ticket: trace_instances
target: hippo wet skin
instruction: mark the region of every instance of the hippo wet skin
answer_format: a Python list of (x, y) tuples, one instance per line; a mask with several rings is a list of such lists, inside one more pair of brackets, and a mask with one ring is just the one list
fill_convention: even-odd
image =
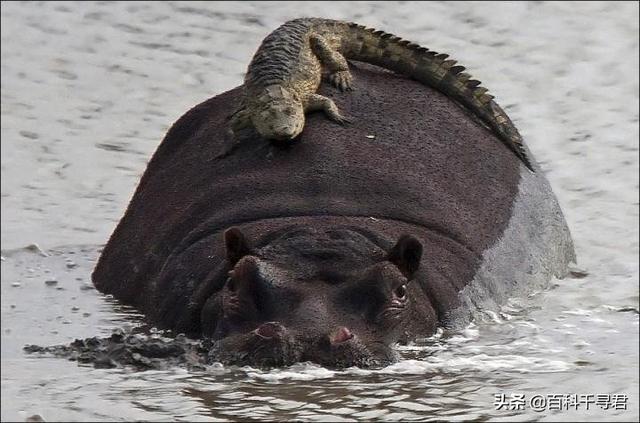
[(228, 117), (240, 98), (238, 88), (207, 100), (190, 110), (173, 125), (151, 160), (124, 215), (104, 249), (92, 276), (97, 289), (141, 310), (153, 324), (192, 336), (213, 339), (212, 355), (223, 363), (277, 366), (304, 360), (335, 367), (384, 365), (397, 359), (392, 345), (433, 334), (437, 327), (450, 324), (475, 308), (492, 306), (523, 290), (544, 286), (552, 276), (563, 277), (575, 255), (569, 231), (553, 192), (536, 163), (532, 172), (479, 121), (443, 94), (410, 79), (358, 62), (353, 63), (354, 92), (342, 93), (323, 83), (319, 93), (332, 98), (353, 123), (341, 127), (320, 113), (310, 114), (301, 137), (286, 147), (274, 145), (249, 132), (238, 141), (228, 139)]

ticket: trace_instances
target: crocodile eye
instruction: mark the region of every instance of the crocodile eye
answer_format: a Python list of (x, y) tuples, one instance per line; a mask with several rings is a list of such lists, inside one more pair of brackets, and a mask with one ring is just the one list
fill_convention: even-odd
[(403, 284), (395, 289), (394, 293), (397, 298), (401, 300), (404, 300), (406, 297), (407, 292), (406, 285), (407, 284)]

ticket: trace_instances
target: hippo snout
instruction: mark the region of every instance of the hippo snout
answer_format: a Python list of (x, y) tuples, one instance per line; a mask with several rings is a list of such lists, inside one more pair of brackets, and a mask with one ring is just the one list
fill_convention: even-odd
[(334, 334), (330, 335), (329, 340), (331, 345), (337, 345), (342, 344), (354, 338), (354, 336), (348, 328), (344, 327), (340, 327)]

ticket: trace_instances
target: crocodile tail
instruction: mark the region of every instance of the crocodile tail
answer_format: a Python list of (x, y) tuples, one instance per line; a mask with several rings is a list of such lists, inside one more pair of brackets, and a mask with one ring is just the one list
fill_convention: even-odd
[(346, 35), (342, 41), (341, 51), (347, 58), (377, 65), (413, 78), (442, 92), (464, 106), (491, 128), (498, 136), (524, 163), (533, 172), (533, 167), (527, 155), (522, 138), (515, 126), (506, 113), (494, 100), (493, 96), (487, 93), (487, 89), (480, 86), (480, 81), (472, 79), (469, 74), (463, 72), (465, 67), (455, 64), (458, 62), (448, 59), (448, 54), (440, 54), (391, 34), (354, 23), (347, 23)]

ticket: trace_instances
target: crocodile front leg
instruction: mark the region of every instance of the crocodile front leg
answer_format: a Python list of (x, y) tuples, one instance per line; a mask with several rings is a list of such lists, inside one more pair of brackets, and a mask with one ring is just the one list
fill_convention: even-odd
[(310, 44), (313, 51), (316, 56), (328, 71), (328, 79), (331, 84), (343, 91), (353, 89), (351, 88), (353, 78), (349, 70), (347, 61), (343, 55), (331, 47), (325, 38), (319, 35), (315, 34), (310, 36)]
[(236, 134), (243, 129), (251, 128), (252, 126), (251, 118), (246, 106), (243, 102), (230, 117), (230, 129), (233, 134)]
[(310, 94), (305, 98), (304, 105), (305, 113), (321, 110), (332, 120), (338, 123), (343, 124), (350, 123), (351, 120), (341, 115), (337, 106), (332, 100), (324, 96), (317, 94)]
[(243, 100), (243, 102), (235, 109), (237, 110), (228, 117), (229, 123), (226, 133), (221, 142), (221, 152), (215, 157), (219, 159), (223, 158), (231, 154), (240, 144), (241, 139), (245, 136), (241, 133), (245, 133), (249, 130), (254, 130), (250, 115)]

